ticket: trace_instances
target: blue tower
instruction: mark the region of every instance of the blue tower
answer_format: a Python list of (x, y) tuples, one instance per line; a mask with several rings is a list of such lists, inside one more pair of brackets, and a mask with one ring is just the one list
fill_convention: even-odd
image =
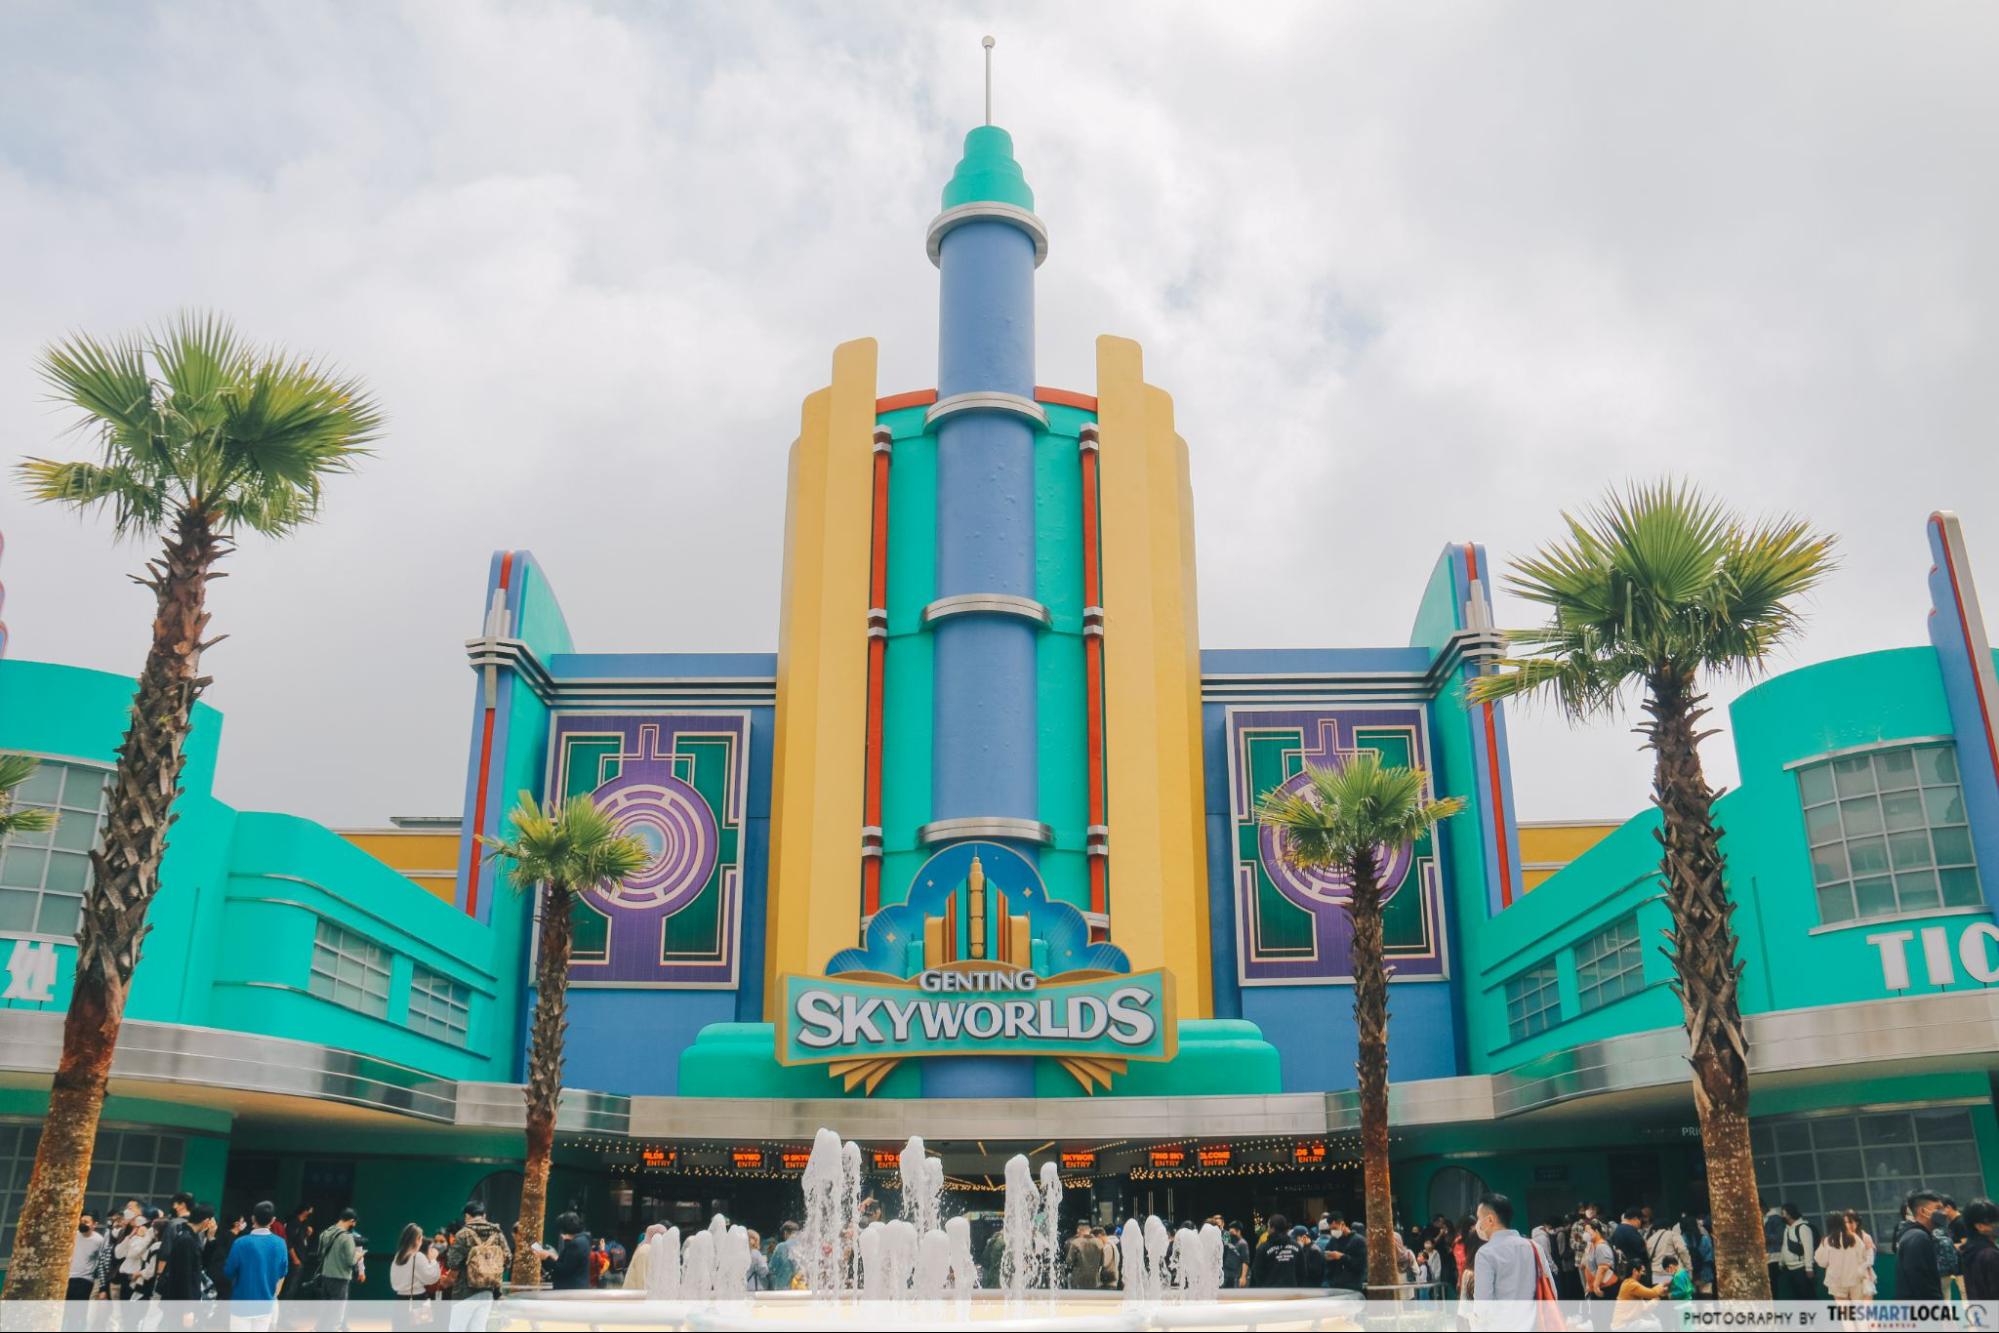
[[(1047, 250), (1047, 236), (1005, 130), (988, 125), (972, 130), (927, 237), (928, 251), (941, 272), (938, 399), (927, 415), (937, 435), (937, 599), (923, 613), (934, 635), (933, 818), (921, 834), (933, 846), (971, 838), (1001, 841), (1031, 856), (1053, 836), (1037, 817), (1036, 643), (1051, 614), (1034, 596), (1036, 562), (1034, 450), (1037, 429), (1047, 426), (1045, 410), (1034, 401), (1034, 275)], [(925, 1093), (937, 1096), (1029, 1096), (1033, 1091), (1032, 1060), (935, 1060), (925, 1069)]]

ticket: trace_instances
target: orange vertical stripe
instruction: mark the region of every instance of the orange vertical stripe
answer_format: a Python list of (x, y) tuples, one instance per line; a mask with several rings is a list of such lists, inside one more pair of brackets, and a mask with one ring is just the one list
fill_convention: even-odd
[[(1106, 783), (1103, 724), (1103, 640), (1101, 635), (1085, 636), (1086, 693), (1086, 749), (1088, 784), (1088, 823), (1101, 826), (1106, 823)], [(1101, 568), (1099, 548), (1098, 451), (1084, 449), (1081, 454), (1083, 524), (1084, 596), (1085, 606), (1101, 607)], [(1088, 856), (1092, 912), (1101, 915), (1107, 912), (1107, 857)]]
[[(1488, 701), (1481, 704), (1484, 731), (1487, 745), (1487, 775), (1493, 811), (1496, 859), (1502, 908), (1510, 906), (1512, 899), (1509, 860), (1507, 850), (1506, 819), (1501, 778), (1501, 768), (1497, 745), (1494, 705)], [(1469, 579), (1479, 579), (1478, 559), (1475, 544), (1467, 543), (1465, 547)]]
[[(483, 832), (488, 796), (491, 754), (498, 698), (484, 710), (473, 825), (474, 840), (471, 851), (465, 912), (469, 915), (476, 915), (479, 895), (481, 859), (476, 837)], [(503, 593), (509, 588), (513, 551), (502, 554), (499, 586)]]
[[(869, 633), (867, 683), (867, 720), (864, 785), (864, 824), (880, 828), (882, 816), (884, 677), (886, 638)], [(870, 585), (869, 608), (886, 609), (888, 518), (889, 452), (874, 454)], [(863, 858), (863, 913), (871, 917), (880, 907), (882, 855)]]

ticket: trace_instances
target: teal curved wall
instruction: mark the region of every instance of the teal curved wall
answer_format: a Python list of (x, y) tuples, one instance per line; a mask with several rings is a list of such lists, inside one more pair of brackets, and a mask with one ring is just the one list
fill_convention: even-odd
[[(1962, 974), (1948, 986), (1931, 985), (1912, 945), (1910, 989), (1896, 993), (1883, 985), (1879, 950), (1867, 937), (1885, 930), (1918, 932), (1939, 925), (1954, 933), (1969, 920), (1990, 919), (1982, 909), (1954, 910), (1820, 926), (1798, 788), (1789, 766), (1836, 750), (1952, 736), (1951, 720), (1932, 648), (1908, 647), (1846, 657), (1773, 676), (1740, 696), (1728, 712), (1742, 780), (1716, 804), (1745, 968), (1741, 1000), (1746, 1013), (1791, 1009), (1980, 985)], [(1669, 989), (1670, 965), (1662, 954), (1670, 921), (1658, 877), (1657, 813), (1643, 812), (1508, 909), (1487, 920), (1459, 922), (1466, 970), (1467, 1073), (1500, 1070), (1580, 1044), (1683, 1023), (1680, 1005)], [(1635, 910), (1643, 948), (1644, 988), (1586, 1014), (1578, 1007), (1574, 950), (1578, 941)], [(1547, 958), (1554, 958), (1564, 1019), (1551, 1029), (1516, 1043), (1506, 1032), (1505, 981)]]
[[(525, 903), (515, 894), (500, 895), (490, 923), (470, 918), (321, 825), (289, 815), (237, 811), (211, 795), (223, 730), (220, 712), (197, 704), (174, 826), (127, 1010), (133, 1020), (227, 1028), (301, 1040), (366, 1055), (440, 1077), (505, 1081), (515, 1077)], [(0, 749), (111, 767), (124, 728), (134, 683), (130, 678), (54, 664), (0, 660)], [(386, 948), (392, 964), (388, 1012), (378, 1018), (309, 993), (314, 935), (322, 918)], [(407, 1025), (409, 980), (418, 964), (460, 982), (471, 995), (470, 1032), (462, 1043), (418, 1034)], [(0, 1001), (0, 1006), (60, 1010), (67, 1005), (75, 945), (55, 939), (59, 980), (50, 1002)]]

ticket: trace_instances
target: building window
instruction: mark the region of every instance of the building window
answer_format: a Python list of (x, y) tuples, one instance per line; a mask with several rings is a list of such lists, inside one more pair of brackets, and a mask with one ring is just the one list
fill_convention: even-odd
[(105, 818), (110, 770), (101, 767), (44, 759), (15, 793), (19, 805), (56, 811), (58, 817), (53, 829), (10, 836), (0, 851), (0, 932), (70, 938), (77, 930), (82, 899), (91, 879), (89, 853), (97, 843)]
[(1506, 982), (1506, 992), (1509, 1038), (1514, 1041), (1520, 1041), (1552, 1028), (1560, 1021), (1559, 998), (1555, 964), (1550, 960), (1526, 971)]
[(311, 994), (349, 1008), (378, 1017), (387, 1016), (391, 953), (377, 943), (322, 918), (319, 922), (314, 943), (309, 990)]
[(1576, 948), (1579, 1008), (1586, 1013), (1640, 990), (1644, 984), (1642, 952), (1636, 918), (1632, 914), (1580, 942)]
[(1797, 772), (1821, 921), (1830, 924), (1983, 904), (1952, 744), (1945, 743), (1874, 751), (1800, 767)]
[[(101, 1129), (97, 1135), (85, 1198), (91, 1209), (118, 1207), (131, 1198), (158, 1207), (180, 1188), (185, 1139), (182, 1135), (133, 1129)], [(0, 1259), (11, 1255), (15, 1229), (41, 1135), (40, 1122), (0, 1122), (0, 1220)]]
[(409, 1000), (408, 1024), (415, 1031), (456, 1044), (464, 1044), (469, 1034), (470, 993), (468, 987), (450, 978), (418, 965), (413, 971)]
[(1891, 1237), (1906, 1193), (1920, 1186), (1961, 1200), (1986, 1193), (1970, 1107), (1928, 1107), (1913, 1110), (1851, 1115), (1756, 1118), (1750, 1129), (1759, 1193), (1767, 1208), (1795, 1203), (1806, 1218), (1817, 1219), (1848, 1207), (1860, 1212), (1872, 1236)]
[(1430, 1185), (1428, 1214), (1432, 1217), (1440, 1215), (1454, 1219), (1475, 1215), (1479, 1200), (1489, 1191), (1486, 1182), (1478, 1174), (1466, 1168), (1453, 1165), (1441, 1168), (1432, 1178)]

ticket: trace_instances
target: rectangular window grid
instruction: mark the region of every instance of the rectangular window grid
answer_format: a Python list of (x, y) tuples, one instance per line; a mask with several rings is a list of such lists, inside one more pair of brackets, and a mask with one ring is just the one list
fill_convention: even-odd
[(1642, 952), (1636, 918), (1633, 914), (1618, 921), (1580, 942), (1576, 949), (1579, 1008), (1586, 1013), (1642, 989), (1644, 984)]
[(1873, 751), (1800, 767), (1797, 774), (1821, 923), (1832, 924), (1983, 904), (1953, 746), (1945, 743)]
[(1829, 1213), (1850, 1208), (1859, 1212), (1877, 1243), (1889, 1243), (1905, 1194), (1919, 1186), (1963, 1200), (1987, 1192), (1969, 1107), (1928, 1107), (1868, 1114), (1757, 1119), (1750, 1129), (1759, 1193), (1767, 1208), (1794, 1203), (1817, 1229)]
[(414, 969), (409, 996), (408, 1025), (415, 1031), (456, 1044), (464, 1044), (469, 1034), (470, 991), (468, 987), (420, 965)]
[(12, 835), (0, 847), (0, 932), (70, 938), (77, 930), (82, 899), (91, 879), (89, 855), (97, 842), (105, 819), (110, 771), (103, 767), (43, 759), (28, 779), (15, 792), (18, 805), (56, 811), (57, 822), (50, 830)]
[[(95, 1210), (121, 1207), (128, 1198), (164, 1208), (170, 1196), (180, 1188), (185, 1136), (139, 1130), (101, 1129), (97, 1135), (86, 1195), (86, 1206)], [(0, 1120), (0, 1258), (9, 1257), (41, 1133), (40, 1122)]]
[(322, 918), (317, 926), (309, 984), (310, 993), (337, 1004), (378, 1017), (387, 1016), (390, 977), (390, 953), (386, 948)]
[(1510, 979), (1506, 984), (1506, 992), (1509, 1038), (1514, 1041), (1523, 1040), (1554, 1027), (1560, 1020), (1559, 997), (1555, 964), (1549, 960)]

